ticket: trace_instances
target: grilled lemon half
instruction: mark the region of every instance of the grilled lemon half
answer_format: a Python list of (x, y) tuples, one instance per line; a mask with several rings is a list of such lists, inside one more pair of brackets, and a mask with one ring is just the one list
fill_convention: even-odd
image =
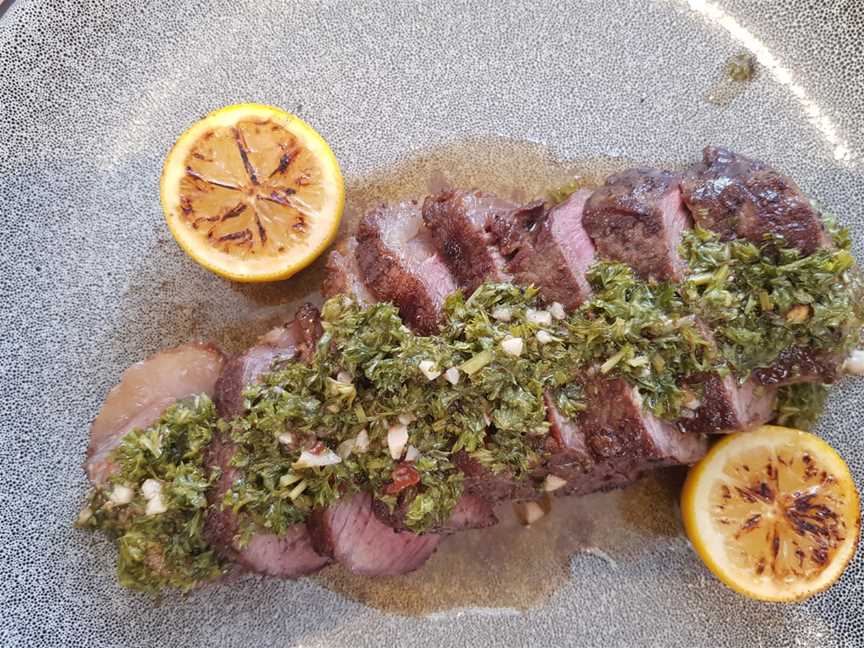
[(314, 129), (301, 119), (275, 107), (256, 104), (239, 104), (213, 112), (189, 128), (175, 143), (164, 163), (160, 188), (162, 206), (168, 226), (179, 245), (200, 265), (228, 279), (245, 282), (255, 282), (285, 279), (307, 266), (326, 249), (336, 235), (344, 207), (344, 185), (338, 163), (330, 147)]
[(802, 431), (774, 426), (764, 426), (753, 432), (734, 434), (715, 445), (704, 459), (690, 471), (682, 495), (682, 511), (685, 528), (694, 548), (710, 570), (724, 583), (741, 594), (760, 600), (790, 602), (803, 600), (829, 587), (839, 578), (855, 552), (860, 532), (860, 502), (854, 481), (846, 464), (836, 451), (820, 438)]

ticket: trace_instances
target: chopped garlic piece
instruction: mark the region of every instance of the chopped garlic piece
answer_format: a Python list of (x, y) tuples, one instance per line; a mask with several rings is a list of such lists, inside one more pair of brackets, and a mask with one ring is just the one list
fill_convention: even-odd
[(548, 331), (540, 329), (536, 332), (535, 336), (537, 340), (540, 344), (547, 344), (551, 342), (555, 339)]
[(325, 450), (319, 453), (313, 453), (306, 450), (302, 451), (298, 460), (292, 464), (292, 468), (297, 469), (312, 467), (319, 467), (341, 463), (341, 457), (327, 447)]
[(116, 505), (124, 505), (130, 503), (134, 496), (134, 492), (130, 487), (120, 484), (114, 486), (109, 496), (111, 502)]
[(438, 369), (437, 365), (434, 361), (428, 360), (421, 360), (418, 366), (420, 370), (430, 381), (435, 379), (441, 375), (441, 371)]
[(411, 462), (415, 461), (420, 455), (419, 450), (415, 447), (410, 444), (407, 448), (405, 455), (405, 460)]
[(520, 356), (523, 350), (523, 341), (521, 337), (506, 338), (501, 343), (502, 350), (509, 355), (516, 356), (516, 357)]
[(145, 514), (149, 516), (167, 512), (167, 507), (161, 494), (161, 492), (148, 500), (145, 509)]
[(348, 384), (352, 383), (352, 377), (348, 372), (344, 371), (340, 371), (337, 373), (336, 380), (340, 382)]
[(391, 456), (395, 460), (400, 459), (408, 441), (408, 435), (407, 426), (401, 424), (390, 426), (388, 431), (387, 440), (388, 446)]
[(460, 377), (460, 373), (458, 367), (449, 367), (445, 372), (445, 378), (450, 384), (454, 386), (458, 384)]
[(417, 420), (417, 417), (411, 414), (407, 414), (403, 413), (398, 416), (398, 419), (400, 423), (406, 426), (413, 422)]
[(548, 492), (552, 492), (559, 489), (563, 487), (568, 483), (564, 479), (552, 474), (546, 476), (544, 483), (544, 490)]
[(287, 432), (279, 434), (277, 438), (279, 442), (284, 445), (292, 445), (294, 442), (294, 438), (292, 434)]
[(846, 360), (843, 365), (843, 369), (848, 373), (856, 375), (864, 375), (864, 350), (858, 349), (854, 349)]
[(88, 507), (84, 507), (79, 513), (77, 520), (79, 524), (84, 524), (93, 516), (93, 511)]
[(343, 460), (350, 456), (354, 449), (356, 445), (356, 439), (346, 439), (339, 444), (336, 451), (339, 457)]
[(538, 502), (529, 501), (531, 502), (517, 502), (513, 504), (514, 511), (522, 524), (528, 526), (539, 520), (545, 516), (546, 512)]
[(551, 324), (552, 318), (551, 313), (545, 310), (540, 310), (528, 309), (526, 313), (526, 320), (529, 322), (534, 324), (547, 325)]
[(162, 493), (162, 485), (160, 481), (151, 478), (144, 481), (140, 486), (141, 493), (145, 500), (150, 500)]
[(504, 307), (496, 307), (491, 314), (494, 319), (499, 321), (506, 322), (510, 322), (512, 318), (512, 312), (510, 308)]
[(360, 431), (355, 439), (355, 451), (359, 453), (365, 453), (369, 448), (369, 439), (367, 430), (365, 428)]
[(556, 319), (560, 320), (565, 319), (566, 313), (562, 304), (558, 302), (553, 302), (548, 309), (551, 315)]

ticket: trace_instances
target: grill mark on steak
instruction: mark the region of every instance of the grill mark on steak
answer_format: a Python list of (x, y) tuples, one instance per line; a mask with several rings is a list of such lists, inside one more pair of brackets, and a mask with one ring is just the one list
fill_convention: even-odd
[(418, 333), (428, 335), (437, 331), (444, 299), (456, 289), (456, 284), (443, 262), (437, 257), (429, 232), (424, 229), (420, 210), (416, 203), (405, 202), (394, 206), (381, 206), (367, 213), (360, 222), (357, 233), (356, 259), (363, 282), (377, 300), (391, 302), (398, 308), (404, 321)]
[(684, 231), (690, 226), (690, 218), (682, 204), (677, 175), (671, 172), (652, 169), (630, 169), (610, 176), (603, 187), (598, 188), (589, 198), (584, 209), (583, 225), (593, 240), (600, 255), (608, 259), (625, 263), (634, 269), (638, 275), (646, 279), (681, 281), (686, 266), (677, 251)]
[(809, 201), (792, 179), (778, 172), (763, 162), (755, 160), (721, 147), (706, 147), (703, 152), (703, 161), (690, 169), (681, 180), (682, 195), (698, 226), (717, 232), (724, 239), (739, 237), (761, 244), (767, 234), (782, 236), (789, 245), (808, 255), (831, 243), (821, 220)]
[(518, 205), (491, 194), (478, 191), (455, 190), (427, 197), (423, 203), (422, 211), (424, 223), (431, 233), (435, 248), (459, 285), (469, 295), (484, 282), (509, 282), (510, 277), (505, 268), (505, 260), (495, 246), (487, 229), (487, 223), (492, 219), (512, 212)]
[(333, 558), (353, 573), (368, 576), (400, 575), (419, 569), (435, 551), (442, 538), (435, 534), (417, 534), (407, 531), (397, 531), (381, 522), (373, 512), (371, 495), (366, 492), (345, 496), (327, 508), (314, 511), (307, 522), (314, 547), (322, 554)]
[(516, 283), (523, 285), (533, 284), (538, 287), (541, 296), (547, 303), (560, 302), (568, 311), (577, 308), (591, 295), (591, 289), (585, 273), (595, 260), (594, 246), (583, 226), (583, 210), (592, 190), (582, 189), (571, 195), (566, 201), (550, 210), (543, 218), (533, 224), (533, 228), (524, 234), (521, 245), (507, 265), (508, 269), (513, 275)]

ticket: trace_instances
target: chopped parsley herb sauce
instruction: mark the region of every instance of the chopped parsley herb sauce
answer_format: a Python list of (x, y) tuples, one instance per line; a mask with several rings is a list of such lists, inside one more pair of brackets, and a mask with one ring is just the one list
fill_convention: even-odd
[(77, 525), (83, 528), (102, 530), (118, 544), (118, 579), (124, 587), (155, 592), (165, 588), (190, 589), (200, 583), (214, 579), (222, 575), (222, 566), (202, 534), (207, 505), (206, 492), (217, 476), (207, 476), (204, 468), (203, 451), (211, 441), (217, 420), (215, 406), (205, 394), (169, 407), (157, 423), (145, 429), (135, 429), (124, 437), (112, 456), (119, 469), (109, 478), (109, 484), (92, 492), (87, 505), (79, 515)]
[[(682, 379), (705, 370), (744, 379), (752, 370), (769, 365), (790, 345), (810, 346), (845, 356), (858, 342), (863, 317), (859, 281), (846, 234), (834, 229), (835, 247), (804, 257), (773, 240), (760, 247), (746, 241), (721, 242), (710, 232), (696, 229), (687, 233), (681, 250), (691, 272), (682, 284), (643, 282), (621, 263), (599, 262), (588, 271), (593, 297), (572, 314), (540, 302), (536, 288), (486, 283), (468, 298), (458, 292), (447, 298), (440, 334), (420, 337), (408, 329), (390, 303), (361, 307), (343, 295), (325, 302), (322, 312), (323, 333), (311, 363), (281, 362), (245, 392), (247, 413), (232, 421), (218, 420), (212, 403), (204, 396), (171, 407), (153, 427), (129, 433), (113, 455), (119, 469), (106, 487), (95, 490), (78, 524), (103, 531), (118, 539), (120, 582), (147, 591), (171, 586), (186, 589), (221, 575), (222, 565), (202, 537), (206, 490), (219, 475), (206, 475), (202, 450), (217, 432), (237, 444), (233, 463), (244, 474), (226, 494), (223, 504), (240, 513), (246, 539), (258, 528), (279, 534), (348, 491), (367, 490), (392, 507), (404, 489), (412, 489), (404, 520), (407, 527), (420, 533), (445, 523), (463, 490), (462, 474), (454, 464), (454, 455), (462, 450), (492, 471), (525, 480), (543, 458), (542, 442), (548, 431), (546, 398), (569, 417), (584, 409), (579, 376), (588, 370), (626, 379), (639, 390), (645, 407), (661, 418), (674, 421), (694, 395)], [(826, 388), (820, 384), (782, 387), (777, 419), (779, 423), (810, 426), (821, 410)], [(145, 489), (147, 479), (162, 487), (153, 513), (153, 484)]]

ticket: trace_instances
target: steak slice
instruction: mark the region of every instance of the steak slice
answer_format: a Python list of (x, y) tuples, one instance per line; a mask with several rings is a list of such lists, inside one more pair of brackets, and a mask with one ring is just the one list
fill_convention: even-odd
[(216, 383), (224, 365), (224, 355), (213, 345), (191, 343), (160, 351), (150, 357), (131, 366), (125, 370), (118, 384), (111, 389), (91, 426), (85, 466), (88, 477), (94, 486), (104, 483), (116, 468), (109, 456), (126, 434), (137, 428), (145, 428), (155, 423), (169, 406), (178, 401), (201, 393), (213, 396)]
[(681, 281), (686, 266), (677, 251), (683, 234), (690, 225), (690, 218), (681, 201), (678, 176), (671, 172), (652, 169), (630, 169), (610, 176), (604, 185), (593, 192), (584, 208), (583, 224), (602, 257), (627, 264), (645, 279)]
[[(430, 530), (435, 533), (448, 534), (463, 530), (487, 528), (496, 524), (498, 519), (494, 512), (492, 503), (479, 496), (464, 494), (457, 502), (450, 517), (444, 525)], [(385, 503), (375, 499), (372, 504), (374, 513), (382, 523), (398, 531), (406, 531), (405, 517), (415, 494), (414, 488), (403, 490), (393, 511)]]
[(567, 484), (554, 492), (561, 495), (579, 495), (623, 486), (630, 483), (649, 470), (665, 466), (691, 464), (703, 457), (707, 449), (706, 439), (703, 435), (683, 433), (672, 424), (662, 421), (643, 409), (641, 399), (636, 390), (620, 378), (588, 378), (584, 385), (587, 409), (574, 419), (564, 418), (547, 396), (547, 407), (551, 426), (550, 455), (540, 472), (557, 476), (565, 480)]
[(719, 434), (750, 430), (769, 421), (773, 416), (776, 404), (777, 388), (760, 385), (752, 376), (740, 386), (732, 376), (721, 377), (717, 374), (700, 374), (690, 377), (689, 383), (702, 389), (700, 403), (691, 416), (680, 419), (679, 424), (682, 429), (688, 432), (703, 434)]
[(510, 259), (523, 247), (533, 243), (534, 233), (546, 217), (546, 210), (543, 201), (534, 201), (508, 212), (495, 213), (487, 223), (487, 228), (491, 236), (491, 239), (506, 258)]
[(576, 309), (589, 297), (591, 290), (585, 273), (595, 260), (594, 246), (583, 225), (583, 214), (585, 205), (592, 192), (588, 189), (581, 189), (572, 194), (567, 200), (549, 211), (524, 237), (524, 241), (507, 266), (517, 284), (526, 285), (532, 284), (538, 287), (542, 298), (548, 303), (559, 302), (568, 310)]
[(465, 450), (461, 450), (452, 456), (452, 463), (464, 474), (464, 494), (476, 496), (490, 503), (494, 503), (506, 500), (530, 500), (539, 498), (540, 494), (530, 484), (517, 480), (508, 472), (495, 473), (472, 457)]
[(204, 531), (208, 541), (222, 558), (233, 561), (249, 571), (282, 578), (294, 578), (314, 573), (331, 562), (330, 558), (315, 552), (306, 524), (302, 523), (291, 525), (283, 535), (262, 531), (255, 532), (244, 547), (238, 539), (239, 519), (230, 506), (223, 507), (224, 496), (241, 474), (229, 464), (236, 448), (224, 435), (218, 435), (208, 448), (206, 464), (210, 470), (220, 469), (220, 477), (208, 495), (209, 508), (205, 520)]
[(511, 279), (505, 268), (505, 261), (492, 240), (486, 224), (494, 218), (509, 214), (518, 206), (513, 203), (486, 192), (457, 190), (445, 192), (425, 199), (422, 209), (423, 221), (430, 232), (437, 252), (449, 269), (458, 284), (469, 295), (484, 282), (507, 282)]
[(307, 521), (314, 545), (317, 551), (336, 560), (353, 573), (368, 576), (380, 576), (404, 574), (419, 569), (434, 552), (441, 540), (441, 536), (434, 534), (417, 534), (407, 531), (397, 531), (381, 522), (373, 512), (372, 497), (367, 493), (359, 493), (343, 497), (328, 507), (314, 512)]
[(810, 382), (828, 384), (836, 382), (840, 376), (844, 359), (841, 355), (820, 349), (797, 346), (792, 346), (783, 350), (775, 361), (770, 367), (756, 369), (753, 373), (754, 380), (763, 385), (781, 386), (785, 385)]
[[(751, 377), (740, 386), (732, 375), (723, 377), (716, 373), (700, 373), (686, 378), (685, 383), (697, 388), (701, 393), (698, 406), (677, 422), (684, 431), (707, 434), (718, 434), (749, 430), (769, 421), (773, 415), (776, 404), (777, 389), (769, 387), (764, 387)], [(697, 319), (696, 326), (702, 337), (712, 345), (716, 344), (713, 333), (704, 321)]]
[(481, 497), (470, 495), (463, 495), (457, 502), (445, 527), (441, 529), (441, 533), (449, 533), (462, 530), (486, 528), (493, 526), (498, 523), (498, 519), (494, 512), (492, 504)]
[(215, 402), (220, 416), (226, 419), (231, 419), (243, 414), (245, 410), (243, 394), (247, 386), (255, 382), (261, 374), (269, 371), (274, 362), (301, 359), (305, 361), (311, 360), (315, 345), (322, 333), (319, 310), (309, 304), (305, 304), (296, 311), (295, 318), (283, 326), (275, 327), (263, 336), (251, 347), (244, 352), (230, 359), (225, 365), (215, 386)]
[[(207, 450), (206, 463), (209, 470), (218, 469), (221, 476), (208, 494), (209, 509), (205, 521), (205, 532), (209, 541), (223, 558), (235, 561), (246, 569), (258, 573), (284, 578), (294, 578), (313, 573), (329, 563), (330, 559), (315, 552), (305, 524), (294, 524), (282, 536), (261, 530), (253, 533), (246, 545), (242, 546), (237, 537), (240, 526), (238, 517), (230, 506), (223, 506), (224, 497), (235, 481), (243, 475), (229, 464), (236, 448), (226, 435), (220, 433)], [(228, 419), (242, 415), (245, 410), (243, 392), (277, 361), (310, 360), (316, 343), (322, 332), (319, 311), (313, 306), (306, 304), (298, 309), (293, 320), (271, 330), (259, 339), (253, 347), (231, 359), (225, 366), (216, 385), (216, 404), (221, 417)]]
[(357, 242), (355, 238), (351, 237), (339, 248), (332, 250), (329, 255), (325, 267), (325, 275), (321, 289), (322, 294), (326, 299), (339, 294), (353, 296), (359, 305), (370, 305), (376, 301), (361, 278), (356, 256)]
[(456, 285), (446, 266), (437, 256), (431, 236), (423, 226), (420, 209), (415, 202), (406, 202), (391, 206), (382, 206), (372, 210), (364, 216), (358, 227), (356, 256), (361, 278), (377, 301), (392, 302), (399, 310), (404, 321), (420, 334), (436, 333), (445, 297), (456, 290)]
[(701, 227), (718, 233), (724, 239), (739, 237), (761, 244), (769, 234), (783, 237), (787, 244), (798, 249), (806, 256), (831, 243), (821, 219), (808, 200), (791, 178), (780, 173), (764, 163), (719, 147), (706, 147), (703, 151), (703, 162), (692, 167), (684, 176), (681, 182), (682, 196), (697, 224)]

